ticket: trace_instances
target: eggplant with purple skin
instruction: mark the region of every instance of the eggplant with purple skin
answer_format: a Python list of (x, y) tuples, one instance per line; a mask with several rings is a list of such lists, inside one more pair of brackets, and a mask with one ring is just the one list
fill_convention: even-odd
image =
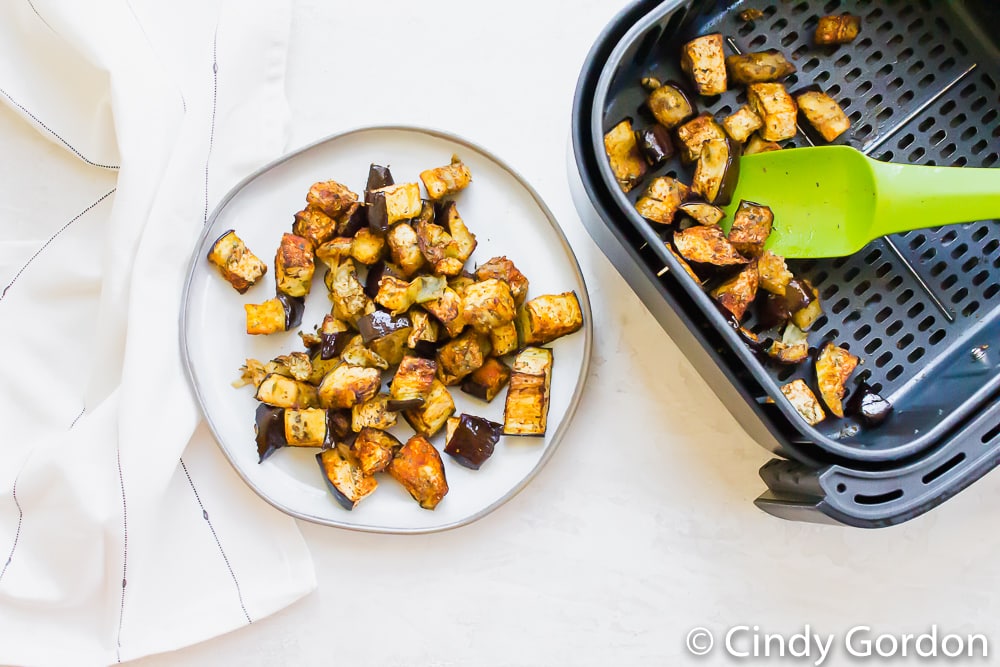
[(379, 165), (372, 163), (370, 167), (366, 185), (366, 193), (395, 184), (389, 167)]
[(256, 435), (256, 440), (259, 462), (262, 462), (277, 450), (287, 445), (284, 427), (284, 408), (280, 408), (261, 403), (256, 409), (254, 430)]
[(289, 330), (301, 324), (302, 317), (304, 310), (304, 299), (300, 297), (292, 297), (279, 292), (276, 297), (259, 304), (244, 304), (246, 316), (246, 333), (252, 335), (265, 335)]
[(387, 205), (385, 192), (379, 191), (380, 192), (366, 193), (366, 211), (368, 226), (376, 234), (383, 235), (389, 230), (389, 222)]
[(651, 167), (656, 168), (662, 165), (674, 155), (675, 151), (673, 143), (668, 130), (663, 125), (657, 125), (637, 132), (637, 142), (641, 153)]
[(228, 230), (214, 243), (208, 255), (208, 260), (218, 268), (221, 274), (240, 294), (244, 293), (266, 273), (267, 265), (255, 256), (233, 230)]
[(368, 225), (367, 207), (359, 206), (348, 216), (343, 216), (337, 220), (337, 236), (344, 237), (353, 237), (359, 230)]
[(800, 311), (810, 305), (815, 299), (813, 292), (805, 281), (797, 279), (792, 279), (786, 284), (784, 295), (779, 295), (772, 292), (767, 292), (765, 300), (756, 302), (759, 304), (758, 319), (763, 326), (770, 327), (783, 323), (791, 319), (793, 314)]
[(700, 225), (710, 226), (719, 224), (725, 216), (724, 210), (712, 204), (702, 201), (691, 201), (681, 204), (678, 208), (679, 212), (683, 213), (688, 216)]
[(702, 147), (695, 170), (691, 190), (696, 194), (700, 195), (709, 203), (724, 206), (730, 204), (739, 176), (740, 153), (738, 144), (727, 137), (721, 139), (717, 138), (706, 141)]
[(330, 448), (336, 445), (337, 442), (342, 442), (349, 439), (354, 435), (352, 429), (352, 415), (350, 410), (342, 409), (327, 409), (327, 437), (323, 445), (324, 448)]
[(487, 402), (492, 401), (507, 384), (510, 378), (511, 370), (502, 360), (491, 356), (480, 367), (465, 378), (461, 386), (462, 391)]
[(304, 298), (291, 296), (280, 293), (276, 295), (277, 300), (281, 303), (285, 318), (285, 330), (289, 330), (298, 326), (301, 324), (305, 306)]
[(444, 451), (462, 465), (473, 470), (478, 470), (493, 453), (496, 444), (502, 434), (503, 425), (480, 417), (466, 414), (462, 414), (455, 429), (448, 439)]
[(373, 341), (401, 330), (411, 328), (410, 319), (404, 315), (395, 316), (383, 310), (376, 310), (358, 319), (357, 327), (365, 344), (369, 344)]
[(697, 111), (695, 105), (681, 86), (673, 82), (668, 82), (653, 89), (646, 100), (646, 106), (659, 123), (667, 129), (674, 129), (694, 116)]
[(368, 269), (364, 289), (366, 295), (370, 298), (374, 300), (378, 294), (380, 281), (383, 276), (390, 276), (403, 280), (405, 277), (401, 269), (395, 265), (383, 259), (376, 263)]
[(888, 418), (893, 409), (891, 403), (876, 392), (866, 383), (860, 382), (849, 398), (845, 408), (845, 413), (857, 419), (866, 426), (873, 427), (880, 425)]
[(357, 458), (346, 445), (342, 443), (333, 448), (324, 450), (316, 455), (317, 461), (327, 483), (328, 488), (339, 504), (347, 510), (351, 510), (363, 499), (375, 491), (378, 484), (373, 475), (365, 475)]

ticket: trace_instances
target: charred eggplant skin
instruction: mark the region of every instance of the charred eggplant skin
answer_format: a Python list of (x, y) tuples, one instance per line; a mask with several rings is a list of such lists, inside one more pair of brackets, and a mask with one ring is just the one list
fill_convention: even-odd
[(287, 446), (284, 428), (284, 408), (278, 408), (262, 403), (256, 408), (255, 423), (256, 443), (260, 463), (280, 448)]
[(303, 297), (293, 297), (283, 293), (279, 293), (275, 296), (282, 305), (285, 315), (285, 329), (286, 331), (301, 325), (305, 307), (305, 302)]
[(366, 192), (372, 191), (395, 184), (394, 180), (389, 167), (371, 163), (366, 185)]
[(411, 323), (409, 318), (403, 315), (395, 316), (385, 311), (376, 310), (358, 319), (357, 327), (365, 344), (404, 329), (411, 328)]
[(444, 451), (460, 464), (474, 470), (479, 470), (485, 461), (493, 454), (495, 446), (499, 440), (503, 430), (503, 425), (477, 416), (462, 414), (453, 433), (448, 439)]

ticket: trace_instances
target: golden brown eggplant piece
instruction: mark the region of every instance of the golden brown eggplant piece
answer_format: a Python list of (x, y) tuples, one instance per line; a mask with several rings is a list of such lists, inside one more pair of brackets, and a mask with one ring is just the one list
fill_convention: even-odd
[(338, 222), (326, 214), (318, 207), (313, 205), (307, 205), (305, 209), (295, 214), (292, 229), (294, 234), (306, 239), (315, 250), (336, 236)]
[(258, 401), (276, 407), (297, 409), (321, 407), (316, 389), (313, 385), (274, 373), (266, 376), (259, 385), (255, 396)]
[(671, 224), (679, 207), (687, 198), (689, 194), (689, 188), (678, 180), (668, 176), (664, 176), (654, 179), (636, 203), (636, 209), (640, 215), (648, 220), (661, 224)]
[(360, 501), (375, 491), (378, 485), (377, 481), (373, 475), (365, 475), (357, 458), (346, 445), (341, 443), (335, 447), (321, 451), (316, 457), (329, 489), (334, 497), (341, 506), (348, 510), (352, 510)]
[(753, 134), (750, 138), (743, 152), (743, 155), (749, 155), (782, 150), (782, 147), (777, 143), (773, 141), (766, 141), (759, 136), (759, 134)]
[(788, 364), (798, 364), (807, 358), (809, 349), (808, 344), (807, 334), (793, 323), (788, 321), (780, 341), (774, 341), (767, 350), (769, 356), (781, 363)]
[(749, 257), (756, 257), (762, 253), (764, 244), (772, 230), (773, 214), (770, 208), (756, 203), (742, 200), (734, 216), (734, 220), (727, 238), (734, 248), (742, 254)]
[(804, 117), (827, 142), (832, 142), (850, 128), (850, 120), (836, 101), (827, 94), (816, 91), (807, 91), (796, 98), (799, 109)]
[(773, 82), (783, 78), (797, 71), (795, 66), (785, 58), (781, 52), (773, 49), (767, 51), (745, 54), (733, 55), (726, 57), (726, 65), (729, 78), (733, 83), (744, 86), (755, 83)]
[(791, 319), (801, 330), (808, 330), (819, 317), (822, 313), (822, 307), (820, 302), (819, 293), (806, 279), (800, 281), (811, 293), (813, 298), (806, 306), (797, 311), (792, 313)]
[(726, 139), (725, 130), (708, 114), (702, 114), (677, 128), (676, 134), (680, 145), (682, 160), (687, 163), (693, 163), (700, 157), (703, 145), (707, 141), (714, 139)]
[(356, 403), (351, 409), (351, 428), (356, 434), (365, 428), (372, 428), (387, 430), (397, 423), (397, 413), (388, 409), (389, 395), (381, 393), (362, 403)]
[(686, 259), (693, 262), (721, 266), (727, 266), (745, 264), (749, 261), (739, 253), (726, 238), (721, 228), (717, 226), (703, 226), (699, 225), (682, 231), (674, 232), (673, 240), (678, 253)]
[(338, 319), (353, 323), (359, 318), (374, 308), (370, 300), (364, 292), (364, 287), (358, 278), (353, 261), (346, 258), (337, 268), (329, 271), (325, 278), (326, 285), (329, 291), (329, 297), (333, 304), (333, 316)]
[(303, 238), (286, 232), (283, 236), (275, 258), (275, 275), (277, 291), (293, 297), (303, 297), (309, 293), (315, 268), (313, 253), (310, 242)]
[(421, 433), (412, 437), (398, 451), (387, 468), (388, 473), (401, 484), (419, 504), (422, 508), (433, 510), (445, 496), (449, 490), (442, 461), (436, 448)]
[(306, 198), (307, 203), (317, 208), (331, 218), (336, 218), (345, 213), (349, 215), (358, 205), (358, 196), (347, 187), (335, 181), (328, 181), (324, 182), (318, 182), (311, 186)]
[(727, 76), (723, 46), (723, 36), (718, 33), (700, 37), (685, 44), (682, 48), (681, 67), (692, 79), (697, 89), (698, 93), (704, 96), (711, 96), (721, 94), (727, 90)]
[(209, 262), (217, 266), (221, 274), (239, 293), (243, 294), (267, 272), (267, 265), (253, 254), (233, 230), (228, 230), (216, 240), (208, 254)]
[(284, 429), (286, 442), (289, 446), (312, 447), (322, 447), (327, 438), (327, 413), (326, 409), (310, 408), (302, 409), (284, 409)]
[(495, 356), (501, 356), (512, 353), (520, 347), (519, 336), (515, 322), (508, 323), (494, 328), (489, 332), (489, 336), (492, 348), (492, 354)]
[(416, 232), (410, 224), (402, 222), (393, 226), (388, 232), (386, 237), (393, 263), (397, 265), (405, 276), (411, 276), (424, 266), (426, 261), (420, 249), (418, 238)]
[(764, 251), (758, 261), (758, 267), (760, 274), (760, 288), (779, 296), (784, 296), (788, 285), (794, 276), (788, 269), (784, 258), (769, 251)]
[(491, 330), (512, 322), (516, 314), (516, 306), (508, 283), (494, 278), (489, 278), (482, 281), (474, 282), (466, 287), (463, 294), (461, 308), (467, 323), (481, 334), (489, 334)]
[(470, 231), (458, 212), (457, 205), (453, 200), (436, 204), (434, 218), (435, 222), (443, 227), (451, 235), (452, 241), (445, 254), (450, 258), (459, 260), (463, 264), (471, 255), (477, 246), (476, 236)]
[(722, 139), (710, 139), (704, 143), (694, 174), (691, 191), (710, 203), (726, 206), (730, 202), (738, 180), (739, 172), (739, 146), (727, 137)]
[(461, 308), (461, 298), (452, 288), (445, 288), (440, 298), (423, 303), (422, 307), (436, 318), (444, 327), (449, 336), (455, 337), (460, 334), (465, 325), (465, 321)]
[(414, 218), (420, 214), (422, 206), (419, 183), (414, 182), (390, 185), (371, 191), (372, 196), (380, 193), (384, 197), (387, 220), (387, 224), (391, 226), (397, 222)]
[(426, 170), (419, 174), (419, 178), (423, 183), (431, 200), (438, 200), (446, 196), (452, 195), (460, 191), (469, 185), (472, 179), (470, 171), (457, 155), (453, 155), (449, 165)]
[(336, 367), (325, 376), (321, 382), (318, 390), (319, 400), (324, 408), (351, 408), (358, 403), (367, 401), (372, 398), (378, 393), (381, 382), (381, 372), (379, 368), (354, 366), (349, 364), (341, 364)]
[(763, 126), (763, 120), (747, 105), (743, 105), (735, 112), (722, 120), (722, 125), (727, 134), (735, 141), (741, 144), (745, 142), (752, 134)]
[(510, 379), (511, 369), (501, 359), (490, 357), (479, 368), (466, 377), (461, 387), (462, 391), (490, 403), (507, 383)]
[(516, 320), (522, 345), (538, 345), (547, 343), (577, 331), (583, 326), (583, 315), (576, 293), (571, 291), (559, 294), (542, 295), (525, 303)]
[(279, 292), (276, 297), (259, 304), (244, 304), (246, 319), (246, 332), (251, 335), (265, 335), (289, 330), (300, 325), (304, 309), (304, 300), (299, 297), (291, 297)]
[(698, 284), (702, 284), (702, 279), (697, 275), (685, 259), (668, 243), (665, 247), (680, 265), (687, 275)]
[(640, 153), (631, 120), (627, 118), (616, 125), (604, 135), (605, 150), (610, 162), (611, 168), (619, 185), (624, 192), (628, 192), (637, 185), (647, 171), (647, 164)]
[(695, 106), (680, 86), (668, 82), (653, 89), (647, 98), (646, 105), (659, 124), (668, 129), (674, 129), (695, 115)]
[(817, 358), (816, 363), (817, 379), (821, 397), (831, 412), (838, 417), (844, 417), (842, 401), (845, 393), (845, 386), (847, 381), (856, 368), (859, 362), (859, 358), (848, 351), (828, 342), (823, 348)]
[(455, 411), (454, 401), (447, 387), (440, 381), (436, 379), (432, 383), (430, 390), (423, 405), (419, 407), (406, 410), (402, 413), (405, 419), (416, 432), (424, 435), (429, 438), (438, 432), (445, 424), (447, 420)]
[(699, 224), (707, 226), (716, 225), (720, 223), (725, 216), (724, 210), (715, 205), (700, 201), (690, 201), (680, 205), (679, 210)]
[(831, 15), (820, 17), (814, 35), (815, 43), (824, 45), (849, 43), (857, 37), (860, 31), (860, 17), (845, 13), (841, 15)]
[(507, 282), (515, 302), (518, 307), (524, 302), (529, 286), (529, 282), (526, 276), (505, 256), (492, 258), (477, 268), (475, 272), (476, 279), (482, 281), (493, 278)]
[(504, 435), (542, 436), (546, 433), (553, 362), (552, 350), (545, 348), (527, 347), (518, 354), (514, 362), (509, 382), (504, 411)]
[(735, 276), (721, 284), (710, 293), (722, 307), (729, 311), (738, 321), (742, 320), (746, 310), (755, 298), (759, 282), (759, 275), (756, 262), (751, 262)]
[(352, 446), (353, 451), (357, 457), (362, 472), (366, 475), (371, 475), (385, 470), (388, 466), (394, 455), (403, 445), (396, 437), (385, 431), (374, 428), (363, 428), (358, 434)]
[(390, 410), (398, 411), (422, 406), (426, 401), (436, 375), (437, 366), (435, 360), (412, 356), (405, 356), (401, 361), (390, 385), (390, 400), (388, 406)]
[(763, 126), (760, 131), (760, 136), (766, 141), (780, 141), (794, 137), (797, 132), (797, 107), (795, 102), (781, 83), (756, 83), (749, 86), (747, 92), (748, 105), (763, 120)]
[(797, 379), (781, 387), (781, 391), (801, 416), (811, 425), (816, 425), (825, 419), (826, 415), (812, 391), (802, 379)]
[(491, 352), (489, 338), (473, 329), (469, 330), (440, 347), (437, 354), (437, 378), (446, 385), (456, 385), (465, 377), (482, 366), (486, 358)]

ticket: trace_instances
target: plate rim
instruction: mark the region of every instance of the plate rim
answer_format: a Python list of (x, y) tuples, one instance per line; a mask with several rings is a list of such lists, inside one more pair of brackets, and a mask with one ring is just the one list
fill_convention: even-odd
[[(532, 185), (516, 170), (504, 160), (479, 144), (451, 132), (424, 126), (400, 124), (358, 126), (328, 135), (287, 152), (255, 170), (237, 183), (215, 205), (192, 249), (187, 268), (180, 306), (179, 335), (180, 350), (186, 378), (215, 443), (235, 472), (257, 496), (279, 511), (295, 518), (313, 523), (361, 532), (387, 534), (426, 534), (446, 531), (470, 524), (486, 516), (515, 497), (536, 477), (558, 448), (578, 408), (589, 372), (593, 345), (593, 322), (589, 291), (578, 259), (564, 232), (552, 212)], [(505, 494), (485, 507), (463, 518), (443, 524), (424, 527), (389, 527), (360, 523), (350, 523), (299, 511), (274, 500), (245, 475), (225, 446), (207, 407), (195, 375), (188, 340), (188, 313), (193, 280), (201, 258), (200, 251), (223, 209), (247, 186), (259, 177), (286, 162), (321, 145), (351, 136), (374, 131), (397, 131), (417, 133), (452, 142), (480, 153), (514, 178), (530, 195), (556, 234), (582, 287), (582, 294), (577, 294), (583, 316), (584, 351), (576, 386), (565, 413), (548, 446), (534, 466)]]

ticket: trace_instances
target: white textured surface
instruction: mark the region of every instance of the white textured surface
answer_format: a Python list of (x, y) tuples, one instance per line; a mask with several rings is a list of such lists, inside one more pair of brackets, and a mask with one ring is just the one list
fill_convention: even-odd
[[(873, 532), (783, 522), (758, 512), (750, 502), (764, 488), (755, 471), (769, 456), (745, 435), (585, 233), (570, 199), (565, 170), (571, 99), (580, 66), (591, 44), (620, 5), (612, 0), (565, 3), (512, 0), (506, 3), (416, 2), (339, 3), (299, 0), (296, 11), (289, 91), (294, 119), (290, 147), (359, 124), (403, 122), (445, 127), (495, 151), (531, 181), (561, 222), (582, 264), (590, 289), (597, 327), (592, 373), (575, 423), (547, 468), (517, 498), (476, 524), (443, 534), (408, 537), (367, 535), (301, 523), (316, 563), (320, 589), (282, 613), (200, 646), (141, 661), (141, 665), (288, 665), (590, 665), (683, 664), (686, 631), (699, 624), (717, 630), (742, 622), (789, 635), (807, 623), (826, 634), (864, 623), (886, 632), (922, 632), (935, 622), (947, 631), (982, 632), (999, 642), (1000, 576), (994, 562), (1000, 543), (992, 509), (1000, 499), (1000, 476), (992, 474), (933, 512), (901, 527)], [(733, 664), (717, 655), (702, 664)]]

